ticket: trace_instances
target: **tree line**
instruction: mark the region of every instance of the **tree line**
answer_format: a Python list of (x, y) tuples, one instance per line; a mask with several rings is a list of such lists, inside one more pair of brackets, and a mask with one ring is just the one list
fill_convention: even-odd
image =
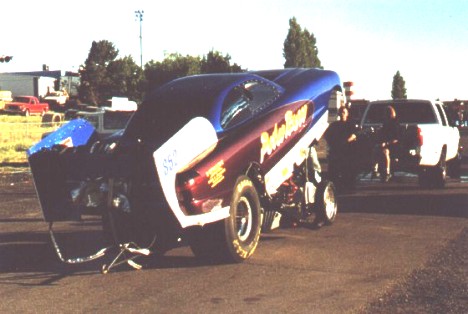
[[(78, 96), (81, 102), (92, 105), (102, 104), (113, 96), (126, 97), (139, 103), (142, 101), (145, 93), (174, 79), (191, 75), (213, 73), (235, 73), (249, 71), (240, 65), (231, 62), (231, 55), (212, 50), (203, 56), (182, 55), (178, 53), (170, 53), (161, 61), (150, 60), (141, 68), (130, 55), (118, 58), (119, 51), (112, 42), (105, 40), (100, 41), (93, 41), (87, 58), (80, 68), (81, 83), (78, 92)], [(289, 30), (283, 45), (284, 68), (301, 67), (308, 67), (323, 68), (318, 55), (318, 50), (314, 34), (301, 27), (294, 16), (289, 21)], [(392, 89), (392, 98), (394, 89), (398, 92), (405, 91), (403, 78)], [(400, 87), (403, 81), (403, 88)], [(395, 97), (399, 98), (399, 94)]]

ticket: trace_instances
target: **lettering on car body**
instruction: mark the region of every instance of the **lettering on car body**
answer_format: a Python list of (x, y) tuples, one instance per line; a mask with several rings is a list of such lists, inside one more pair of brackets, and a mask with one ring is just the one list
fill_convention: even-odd
[(221, 160), (217, 163), (205, 173), (208, 178), (208, 184), (213, 188), (225, 179), (224, 174), (226, 171), (223, 160)]
[(276, 123), (273, 130), (271, 134), (266, 131), (262, 133), (260, 137), (261, 145), (261, 150), (260, 163), (263, 163), (265, 157), (272, 154), (284, 141), (286, 139), (299, 129), (306, 121), (308, 108), (308, 104), (305, 104), (295, 112), (288, 110), (285, 114), (285, 121), (280, 126)]

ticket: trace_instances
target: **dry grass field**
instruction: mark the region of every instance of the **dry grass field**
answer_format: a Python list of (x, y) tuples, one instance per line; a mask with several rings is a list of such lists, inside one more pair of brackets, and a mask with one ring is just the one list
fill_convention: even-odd
[(41, 123), (41, 117), (35, 116), (23, 117), (25, 116), (18, 116), (0, 115), (0, 164), (17, 163), (22, 163), (27, 162), (26, 150), (41, 139), (42, 134), (54, 130), (54, 127)]

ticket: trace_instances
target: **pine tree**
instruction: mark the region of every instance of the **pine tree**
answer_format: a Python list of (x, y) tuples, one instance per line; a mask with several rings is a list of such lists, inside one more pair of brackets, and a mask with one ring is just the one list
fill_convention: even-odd
[(405, 82), (399, 71), (397, 71), (393, 78), (392, 88), (391, 95), (392, 99), (407, 99), (406, 89), (405, 84)]
[(295, 17), (294, 17), (289, 20), (289, 25), (290, 27), (284, 43), (283, 55), (285, 59), (284, 68), (299, 67), (312, 67), (323, 68), (318, 57), (318, 49), (316, 46), (316, 37), (306, 29), (302, 30)]

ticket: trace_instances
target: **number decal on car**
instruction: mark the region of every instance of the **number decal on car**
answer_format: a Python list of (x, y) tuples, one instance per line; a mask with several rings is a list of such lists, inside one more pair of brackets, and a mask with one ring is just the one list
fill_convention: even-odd
[(174, 149), (172, 152), (165, 157), (163, 162), (164, 170), (164, 175), (166, 175), (172, 171), (173, 169), (177, 167), (177, 150)]

